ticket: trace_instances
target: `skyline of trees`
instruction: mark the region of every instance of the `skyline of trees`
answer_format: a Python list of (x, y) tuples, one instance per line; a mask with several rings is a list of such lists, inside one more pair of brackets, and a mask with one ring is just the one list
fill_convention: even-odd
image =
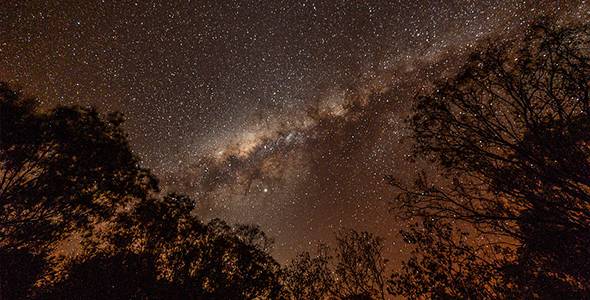
[[(422, 227), (435, 232), (436, 238), (431, 240), (413, 229), (409, 234), (422, 252), (422, 261), (411, 260), (405, 264), (405, 274), (395, 279), (397, 292), (406, 296), (453, 297), (464, 294), (467, 298), (485, 299), (508, 298), (554, 298), (559, 296), (580, 299), (590, 296), (590, 143), (590, 24), (561, 26), (546, 20), (542, 20), (529, 28), (522, 40), (499, 42), (473, 54), (456, 77), (437, 86), (432, 94), (418, 97), (410, 123), (415, 141), (415, 153), (428, 159), (441, 169), (445, 180), (433, 181), (421, 175), (412, 186), (404, 186), (391, 177), (390, 182), (401, 191), (395, 206), (403, 217), (422, 217), (427, 223)], [(420, 278), (413, 277), (411, 272), (428, 268), (429, 264), (440, 265), (444, 255), (455, 259), (448, 262), (453, 268), (448, 273), (457, 275), (456, 267), (471, 270), (480, 277), (463, 279), (472, 286), (483, 286), (476, 295), (454, 283), (443, 289), (425, 289), (439, 273)], [(452, 229), (436, 232), (449, 226), (468, 228), (479, 249), (467, 244), (458, 243)], [(488, 284), (502, 282), (503, 286), (493, 288)], [(441, 228), (431, 229), (432, 224), (440, 224)], [(474, 261), (466, 266), (464, 260)]]
[[(582, 299), (590, 297), (590, 63), (590, 24), (560, 25), (541, 19), (520, 38), (492, 43), (472, 54), (456, 76), (437, 84), (431, 93), (418, 96), (409, 123), (415, 143), (415, 154), (442, 170), (438, 177), (419, 174), (412, 185), (403, 184), (394, 175), (386, 178), (399, 194), (392, 203), (392, 216), (412, 223), (399, 233), (414, 252), (399, 266), (391, 266), (383, 254), (385, 247), (381, 237), (351, 229), (338, 231), (334, 246), (321, 245), (315, 253), (303, 252), (283, 267), (270, 254), (273, 242), (257, 225), (231, 225), (217, 218), (206, 222), (193, 213), (198, 200), (176, 193), (160, 193), (158, 181), (133, 155), (122, 127), (123, 117), (116, 113), (102, 115), (92, 108), (60, 106), (47, 111), (38, 110), (34, 101), (0, 82), (0, 299), (132, 299), (386, 299), (396, 295), (412, 299), (552, 299), (560, 297)], [(55, 256), (59, 244), (72, 237), (80, 239), (78, 256)]]

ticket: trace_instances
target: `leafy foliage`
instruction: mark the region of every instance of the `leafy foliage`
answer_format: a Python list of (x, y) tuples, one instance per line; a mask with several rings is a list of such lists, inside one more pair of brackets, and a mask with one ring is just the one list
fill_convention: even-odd
[(286, 278), (286, 285), (295, 299), (306, 299), (315, 300), (324, 299), (329, 296), (334, 285), (334, 279), (330, 269), (330, 265), (332, 258), (329, 254), (330, 249), (323, 245), (319, 247), (317, 255), (313, 256), (308, 252), (301, 253), (285, 268)]
[[(28, 297), (49, 298), (112, 299), (149, 298), (225, 299), (277, 298), (282, 290), (279, 265), (269, 254), (272, 242), (258, 227), (243, 225), (231, 226), (219, 220), (204, 223), (192, 214), (196, 201), (185, 196), (174, 194), (159, 196), (157, 180), (146, 170), (140, 167), (137, 159), (132, 153), (121, 127), (122, 117), (118, 114), (111, 114), (105, 119), (92, 108), (59, 107), (43, 113), (37, 108), (34, 100), (25, 98), (2, 83), (0, 87), (1, 136), (0, 151), (1, 166), (0, 181), (0, 244), (2, 250), (0, 262), (0, 287), (3, 296), (16, 299)], [(49, 253), (60, 241), (74, 233), (81, 237), (82, 251), (79, 256), (66, 258), (62, 263), (54, 262)], [(41, 276), (46, 276), (40, 287), (35, 287)]]
[(286, 267), (286, 285), (295, 299), (385, 299), (386, 293), (386, 274), (387, 260), (382, 257), (383, 244), (381, 239), (367, 232), (358, 232), (354, 230), (341, 231), (337, 236), (337, 244), (334, 250), (324, 245), (320, 246), (317, 255), (313, 256), (306, 252), (301, 254)]
[[(443, 169), (449, 181), (437, 184), (430, 183), (422, 175), (413, 187), (403, 186), (392, 178), (391, 183), (402, 191), (396, 203), (406, 217), (465, 222), (474, 228), (479, 235), (489, 235), (515, 243), (516, 247), (506, 246), (500, 255), (517, 257), (511, 262), (505, 262), (501, 274), (490, 276), (488, 286), (503, 281), (516, 285), (524, 298), (542, 298), (557, 294), (579, 297), (590, 292), (590, 180), (589, 116), (590, 74), (590, 25), (570, 25), (562, 27), (547, 21), (541, 21), (530, 28), (523, 39), (493, 45), (472, 55), (460, 74), (448, 82), (440, 83), (432, 94), (419, 97), (411, 123), (414, 133), (417, 154), (428, 157)], [(394, 281), (395, 289), (408, 295), (439, 293), (433, 278), (441, 275), (433, 271), (422, 277), (411, 277), (410, 272), (423, 267), (426, 261), (417, 265), (415, 260), (409, 260), (406, 274)], [(455, 262), (463, 256), (440, 244), (424, 242), (416, 244), (429, 263), (439, 264), (441, 256), (449, 255)], [(455, 297), (475, 297), (470, 292), (451, 284)], [(451, 238), (444, 232), (430, 231), (444, 241)], [(402, 278), (412, 278), (412, 283), (403, 283)], [(418, 285), (429, 291), (417, 291)]]
[(156, 181), (148, 171), (138, 166), (138, 161), (131, 151), (120, 126), (122, 119), (119, 114), (111, 114), (104, 120), (93, 108), (59, 107), (45, 113), (38, 112), (34, 99), (27, 99), (0, 82), (0, 230), (1, 244), (16, 247), (26, 247), (33, 248), (46, 247), (76, 229), (109, 217), (123, 200), (130, 197), (141, 198), (157, 190)]
[(24, 299), (31, 296), (30, 289), (47, 268), (49, 264), (45, 259), (44, 255), (21, 249), (17, 249), (5, 247), (0, 247), (0, 299)]
[(450, 224), (435, 220), (423, 221), (420, 226), (415, 225), (401, 232), (405, 242), (415, 246), (412, 255), (409, 260), (405, 262), (400, 271), (396, 272), (390, 277), (388, 290), (393, 294), (405, 296), (410, 299), (495, 299), (508, 297), (510, 291), (501, 273), (503, 267), (501, 263), (505, 257), (496, 256), (502, 249), (487, 250), (488, 244), (482, 247), (474, 246), (467, 233), (456, 230)]

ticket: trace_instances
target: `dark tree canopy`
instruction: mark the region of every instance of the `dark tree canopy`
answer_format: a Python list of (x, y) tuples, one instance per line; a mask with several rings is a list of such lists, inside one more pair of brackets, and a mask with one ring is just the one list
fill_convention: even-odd
[(286, 279), (286, 285), (295, 299), (301, 299), (318, 300), (327, 298), (330, 294), (334, 284), (330, 266), (332, 257), (329, 254), (329, 249), (324, 246), (320, 246), (317, 255), (313, 256), (308, 252), (300, 253), (285, 269)]
[(367, 232), (358, 232), (354, 230), (344, 230), (337, 234), (337, 243), (334, 249), (323, 245), (319, 247), (317, 255), (313, 256), (309, 253), (305, 252), (296, 257), (285, 269), (285, 280), (287, 288), (294, 299), (385, 299), (387, 294), (386, 287), (387, 265), (388, 261), (382, 256), (383, 244), (382, 239)]
[(0, 299), (25, 299), (29, 294), (30, 289), (47, 268), (49, 264), (46, 260), (44, 253), (33, 253), (27, 250), (4, 247), (0, 247)]
[[(590, 293), (590, 117), (590, 25), (558, 25), (543, 20), (530, 28), (524, 38), (490, 45), (484, 50), (472, 55), (462, 71), (452, 80), (438, 85), (432, 94), (419, 97), (411, 121), (418, 154), (429, 158), (441, 167), (449, 181), (438, 185), (430, 184), (422, 176), (411, 189), (392, 181), (402, 192), (395, 203), (406, 216), (458, 221), (473, 227), (480, 234), (490, 234), (517, 245), (511, 248), (517, 258), (505, 270), (505, 275), (511, 273), (513, 283), (528, 297), (548, 297), (550, 290), (559, 289), (559, 294), (579, 296)], [(428, 287), (430, 278), (422, 278), (411, 284)]]
[(159, 199), (149, 199), (140, 203), (131, 210), (118, 216), (106, 237), (115, 250), (124, 248), (131, 252), (148, 253), (155, 257), (159, 276), (184, 291), (186, 296), (197, 295), (210, 299), (232, 299), (253, 298), (262, 296), (277, 295), (281, 289), (278, 276), (279, 266), (269, 253), (273, 242), (258, 227), (243, 225), (231, 226), (220, 220), (215, 219), (207, 223), (200, 221), (192, 212), (195, 204), (194, 200), (182, 195), (171, 194)]
[[(65, 276), (56, 279), (48, 288), (44, 297), (57, 298), (67, 295), (83, 298), (93, 294), (98, 299), (109, 299), (117, 295), (123, 299), (131, 298), (166, 299), (234, 299), (277, 298), (282, 292), (279, 266), (269, 253), (272, 242), (257, 227), (241, 225), (231, 226), (217, 219), (205, 224), (191, 213), (195, 201), (185, 196), (172, 194), (161, 198), (150, 198), (142, 201), (116, 217), (98, 237), (85, 243), (85, 256), (71, 261), (64, 269)], [(89, 293), (89, 287), (97, 290)], [(86, 272), (95, 273), (85, 276)]]
[(69, 107), (58, 107), (47, 112), (41, 112), (37, 109), (35, 100), (23, 97), (20, 93), (12, 90), (5, 83), (0, 83), (0, 244), (16, 247), (46, 247), (77, 228), (109, 217), (126, 198), (142, 198), (157, 189), (155, 180), (148, 171), (139, 167), (138, 161), (129, 148), (126, 137), (120, 127), (123, 118), (117, 114), (111, 114), (105, 120), (93, 108)]
[(157, 279), (152, 257), (127, 252), (120, 252), (115, 254), (109, 253), (101, 253), (84, 260), (72, 260), (65, 266), (63, 278), (52, 286), (38, 292), (37, 298), (42, 299), (144, 299), (163, 298), (167, 288), (166, 283)]
[[(45, 299), (77, 298), (82, 299), (125, 299), (134, 298), (163, 299), (233, 299), (278, 298), (283, 289), (280, 279), (280, 267), (270, 254), (272, 242), (258, 227), (242, 225), (231, 226), (218, 219), (205, 223), (192, 213), (196, 201), (182, 195), (158, 195), (158, 183), (148, 170), (140, 168), (138, 159), (133, 155), (121, 126), (123, 119), (119, 114), (110, 114), (105, 118), (92, 108), (60, 107), (41, 112), (33, 99), (26, 98), (2, 83), (0, 87), (0, 172), (0, 293), (3, 298), (18, 299), (29, 297)], [(81, 253), (75, 257), (67, 257), (57, 260), (50, 254), (59, 242), (74, 233), (81, 238)]]
[(403, 265), (400, 271), (394, 272), (389, 281), (388, 291), (395, 295), (402, 295), (408, 299), (496, 299), (505, 298), (512, 295), (501, 273), (503, 260), (496, 260), (494, 256), (501, 253), (501, 249), (486, 249), (489, 245), (475, 246), (467, 240), (468, 234), (455, 229), (450, 224), (435, 220), (426, 220), (421, 224), (417, 224), (401, 232), (405, 242), (415, 247), (410, 258)]
[[(383, 240), (367, 232), (343, 231), (337, 234), (335, 248), (321, 246), (316, 256), (304, 252), (283, 269), (271, 256), (272, 240), (254, 225), (230, 225), (217, 219), (206, 222), (194, 214), (195, 200), (181, 194), (160, 194), (157, 181), (132, 153), (121, 125), (123, 120), (120, 114), (101, 115), (93, 108), (61, 107), (43, 111), (31, 100), (0, 82), (0, 297), (7, 298), (67, 299), (386, 299), (390, 294), (413, 299), (582, 299), (590, 296), (590, 25), (558, 25), (541, 20), (522, 37), (508, 41), (495, 41), (471, 56), (457, 76), (436, 86), (432, 93), (418, 97), (411, 123), (416, 143), (416, 154), (431, 160), (444, 173), (433, 184), (422, 174), (410, 188), (391, 178), (391, 183), (402, 191), (394, 204), (401, 216), (418, 222), (400, 233), (413, 248), (412, 256), (391, 277), (387, 272), (388, 261), (383, 257)], [(73, 234), (80, 238), (80, 254), (74, 257), (53, 257), (56, 244)]]

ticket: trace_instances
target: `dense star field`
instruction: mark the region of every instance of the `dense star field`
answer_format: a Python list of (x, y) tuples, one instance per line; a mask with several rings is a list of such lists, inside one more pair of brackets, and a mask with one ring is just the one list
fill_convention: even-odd
[(404, 121), (412, 105), (413, 96), (429, 89), (434, 81), (443, 80), (462, 64), (466, 55), (487, 39), (511, 36), (538, 16), (547, 15), (560, 19), (588, 19), (590, 4), (586, 1), (459, 1), (317, 1), (143, 1), (122, 3), (107, 1), (5, 1), (0, 12), (0, 81), (5, 81), (40, 99), (47, 107), (59, 104), (95, 105), (102, 112), (120, 110), (127, 118), (125, 126), (137, 156), (162, 179), (163, 189), (184, 192), (198, 200), (197, 213), (206, 219), (219, 217), (231, 222), (256, 223), (276, 241), (274, 255), (283, 263), (299, 251), (313, 249), (319, 241), (332, 241), (334, 232), (347, 227), (371, 231), (386, 238), (387, 255), (396, 261), (405, 253), (397, 232), (402, 225), (387, 212), (394, 193), (382, 178), (389, 174), (410, 178), (423, 169), (432, 174), (425, 164), (411, 160)]

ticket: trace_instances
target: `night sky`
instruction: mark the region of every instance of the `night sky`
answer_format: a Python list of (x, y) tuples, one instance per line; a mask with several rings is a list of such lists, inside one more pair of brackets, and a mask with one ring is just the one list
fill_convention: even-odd
[(0, 79), (40, 99), (46, 108), (59, 104), (93, 105), (103, 112), (119, 110), (127, 117), (126, 127), (133, 149), (145, 165), (161, 178), (164, 190), (187, 193), (198, 201), (197, 213), (205, 219), (219, 217), (232, 222), (259, 224), (276, 242), (274, 253), (282, 263), (299, 251), (313, 249), (320, 240), (330, 242), (338, 229), (347, 227), (368, 230), (386, 238), (388, 256), (395, 260), (403, 257), (404, 248), (397, 233), (402, 225), (387, 210), (394, 193), (382, 180), (386, 173), (409, 179), (422, 169), (433, 174), (425, 163), (413, 163), (403, 119), (410, 111), (414, 95), (428, 91), (434, 81), (447, 79), (465, 60), (466, 55), (484, 41), (514, 37), (535, 17), (546, 14), (561, 19), (588, 19), (590, 8), (588, 1), (459, 1), (159, 1), (22, 1), (2, 1), (0, 12)]

